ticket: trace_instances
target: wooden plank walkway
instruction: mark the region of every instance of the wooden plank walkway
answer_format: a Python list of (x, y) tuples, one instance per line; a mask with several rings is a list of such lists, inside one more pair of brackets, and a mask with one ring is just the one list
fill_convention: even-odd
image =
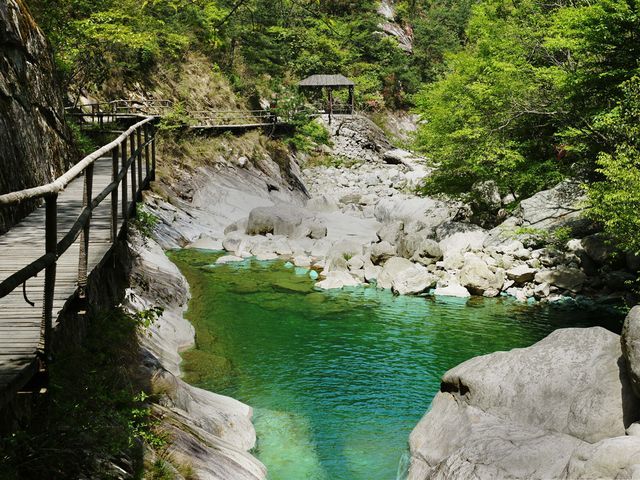
[[(15, 394), (34, 373), (36, 362), (36, 350), (40, 337), (44, 284), (44, 271), (26, 283), (27, 298), (36, 304), (32, 307), (24, 300), (22, 288), (18, 288), (4, 298), (0, 298), (0, 406)], [(45, 254), (45, 210), (44, 205), (33, 212), (21, 222), (0, 238), (0, 282)], [(58, 259), (56, 276), (53, 313), (55, 327), (59, 313), (77, 290), (80, 236), (73, 245)], [(93, 211), (91, 223), (90, 243), (88, 255), (88, 272), (92, 271), (100, 262), (111, 247), (110, 196)], [(58, 198), (58, 239), (69, 230), (83, 209), (84, 174), (71, 182)], [(103, 157), (94, 162), (93, 193), (98, 194), (111, 182), (112, 170), (111, 157)]]

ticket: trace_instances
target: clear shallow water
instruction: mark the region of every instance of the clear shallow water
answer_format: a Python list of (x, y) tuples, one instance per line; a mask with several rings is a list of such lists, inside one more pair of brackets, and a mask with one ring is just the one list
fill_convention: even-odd
[(219, 254), (184, 249), (169, 254), (188, 278), (194, 295), (187, 315), (197, 329), (197, 348), (184, 354), (184, 369), (188, 381), (203, 388), (229, 395), (254, 407), (258, 444), (255, 454), (267, 465), (270, 480), (396, 480), (402, 456), (406, 453), (409, 433), (429, 406), (438, 389), (441, 375), (448, 369), (476, 355), (530, 345), (560, 327), (601, 325), (618, 331), (621, 319), (610, 312), (522, 305), (506, 299), (457, 299), (442, 297), (400, 297), (368, 286), (334, 292), (314, 291), (312, 282), (302, 269), (285, 268), (282, 263), (249, 261), (239, 264), (212, 266)]

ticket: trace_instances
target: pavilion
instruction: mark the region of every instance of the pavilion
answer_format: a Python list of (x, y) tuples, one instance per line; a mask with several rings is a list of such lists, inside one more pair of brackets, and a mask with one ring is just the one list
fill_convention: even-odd
[[(326, 89), (328, 98), (327, 107), (323, 112), (329, 114), (329, 121), (334, 113), (345, 113), (351, 115), (354, 113), (354, 91), (355, 83), (344, 76), (339, 74), (330, 75), (324, 74), (312, 75), (299, 82), (298, 87), (305, 89), (315, 89), (321, 92)], [(348, 100), (346, 105), (338, 106), (334, 103), (333, 94), (333, 90), (348, 88), (349, 94)]]

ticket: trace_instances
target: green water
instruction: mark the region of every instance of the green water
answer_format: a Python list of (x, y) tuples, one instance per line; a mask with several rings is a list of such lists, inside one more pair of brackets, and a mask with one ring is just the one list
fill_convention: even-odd
[(240, 264), (213, 266), (219, 254), (184, 249), (170, 254), (188, 278), (193, 294), (188, 316), (197, 329), (197, 348), (185, 354), (184, 369), (191, 383), (238, 399), (254, 407), (258, 438), (256, 454), (268, 468), (270, 480), (395, 480), (406, 453), (409, 433), (427, 409), (439, 386), (439, 379), (445, 371), (472, 356), (530, 345), (558, 327), (600, 325), (619, 330), (620, 319), (613, 314), (579, 309), (521, 305), (506, 299), (457, 299), (442, 297), (400, 297), (368, 286), (333, 292), (315, 291), (307, 274), (301, 269), (285, 268), (282, 263), (247, 261)]

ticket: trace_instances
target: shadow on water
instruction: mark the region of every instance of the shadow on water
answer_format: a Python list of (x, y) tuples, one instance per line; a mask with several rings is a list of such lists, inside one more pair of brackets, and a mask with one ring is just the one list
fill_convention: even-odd
[(473, 356), (530, 345), (557, 328), (601, 325), (615, 331), (620, 329), (621, 316), (595, 309), (520, 304), (506, 298), (499, 299), (399, 296), (367, 286), (328, 292), (316, 291), (306, 269), (285, 268), (282, 262), (247, 261), (237, 264), (215, 265), (216, 253), (183, 249), (169, 254), (189, 280), (193, 295), (188, 314), (197, 331), (197, 349), (185, 354), (184, 370), (188, 380), (198, 386), (237, 398), (255, 407), (254, 421), (259, 438), (256, 453), (269, 469), (271, 480), (386, 480), (403, 478), (408, 464), (407, 442), (410, 431), (426, 411), (438, 389), (442, 373)]

